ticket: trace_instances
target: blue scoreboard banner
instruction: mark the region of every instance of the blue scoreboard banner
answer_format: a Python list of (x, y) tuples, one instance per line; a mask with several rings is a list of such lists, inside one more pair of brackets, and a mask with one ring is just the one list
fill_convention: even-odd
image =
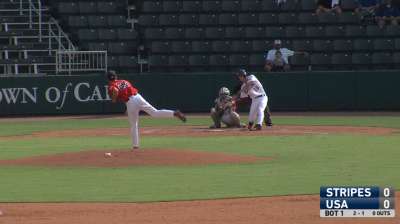
[(394, 188), (388, 187), (369, 186), (365, 187), (355, 186), (322, 186), (320, 189), (320, 217), (395, 217), (395, 192)]

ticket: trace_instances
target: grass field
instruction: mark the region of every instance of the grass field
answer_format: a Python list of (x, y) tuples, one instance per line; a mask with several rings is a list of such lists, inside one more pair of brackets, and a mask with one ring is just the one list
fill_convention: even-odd
[[(196, 166), (151, 166), (120, 168), (76, 167), (53, 168), (45, 167), (1, 166), (0, 171), (0, 202), (129, 202), (162, 201), (247, 197), (307, 194), (318, 194), (320, 185), (376, 185), (400, 187), (399, 171), (400, 167), (400, 134), (395, 133), (390, 135), (332, 134), (327, 135), (321, 134), (290, 136), (247, 136), (235, 137), (231, 136), (187, 137), (142, 137), (142, 150), (151, 149), (173, 148), (183, 150), (210, 151), (271, 157), (274, 159), (252, 164), (235, 164)], [(130, 136), (89, 137), (27, 138), (7, 138), (3, 136), (25, 135), (40, 131), (93, 129), (128, 126), (126, 118), (115, 118), (28, 120), (0, 119), (0, 150), (0, 160), (13, 159), (41, 155), (98, 149), (130, 149)], [(323, 125), (384, 127), (400, 129), (400, 117), (392, 116), (323, 116), (319, 117), (307, 116), (274, 116), (275, 125)], [(210, 122), (208, 117), (189, 117), (189, 124), (181, 124), (177, 120), (141, 118), (141, 126), (165, 126), (196, 125), (208, 126)]]

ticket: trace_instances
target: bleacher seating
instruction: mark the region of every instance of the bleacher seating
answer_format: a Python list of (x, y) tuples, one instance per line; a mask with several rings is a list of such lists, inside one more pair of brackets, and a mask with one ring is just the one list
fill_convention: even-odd
[[(319, 15), (315, 15), (316, 4), (314, 0), (289, 0), (282, 6), (277, 6), (274, 1), (222, 0), (199, 0), (195, 1), (167, 0), (163, 1), (153, 0), (143, 0), (138, 19), (146, 46), (151, 50), (151, 61), (153, 71), (209, 71), (234, 69), (242, 65), (254, 70), (262, 70), (264, 63), (264, 53), (271, 48), (274, 39), (282, 39), (283, 46), (298, 51), (305, 51), (310, 53), (309, 59), (302, 56), (291, 57), (293, 69), (328, 70), (335, 69), (341, 70), (356, 69), (388, 69), (396, 67), (395, 60), (388, 59), (399, 50), (400, 40), (400, 27), (388, 25), (384, 30), (380, 30), (376, 24), (363, 24), (358, 16), (353, 11), (356, 3), (352, 0), (342, 1), (343, 14), (338, 15), (327, 13)], [(177, 59), (183, 60), (178, 64)], [(208, 62), (210, 66), (203, 66)]]

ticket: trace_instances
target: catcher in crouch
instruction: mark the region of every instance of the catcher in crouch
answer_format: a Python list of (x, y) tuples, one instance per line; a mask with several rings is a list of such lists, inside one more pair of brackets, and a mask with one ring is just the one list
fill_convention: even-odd
[(231, 128), (236, 127), (241, 127), (240, 118), (239, 114), (234, 111), (234, 106), (232, 97), (230, 95), (230, 91), (227, 87), (222, 87), (219, 91), (219, 96), (215, 100), (215, 107), (211, 108), (211, 117), (214, 123), (215, 124), (209, 127), (212, 128), (221, 128), (221, 122), (225, 124), (226, 126)]

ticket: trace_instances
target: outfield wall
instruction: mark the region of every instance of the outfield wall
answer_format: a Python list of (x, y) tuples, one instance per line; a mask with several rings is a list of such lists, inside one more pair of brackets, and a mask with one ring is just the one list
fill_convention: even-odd
[[(256, 74), (264, 84), (270, 99), (270, 105), (273, 111), (367, 110), (400, 110), (400, 72), (308, 72), (306, 73), (280, 73)], [(124, 104), (112, 105), (106, 91), (107, 83), (103, 75), (85, 75), (77, 76), (22, 77), (12, 77), (0, 78), (0, 115), (82, 114), (113, 113), (124, 111)], [(187, 112), (208, 112), (219, 88), (225, 86), (231, 88), (238, 83), (232, 74), (211, 74), (162, 74), (128, 75), (122, 77), (132, 81), (139, 89), (142, 95), (157, 108), (179, 108)]]

